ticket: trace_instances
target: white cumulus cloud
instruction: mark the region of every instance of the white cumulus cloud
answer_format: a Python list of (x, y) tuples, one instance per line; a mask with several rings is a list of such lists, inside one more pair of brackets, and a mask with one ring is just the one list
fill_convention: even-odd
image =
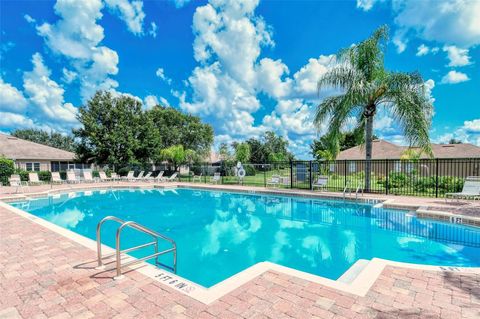
[(143, 9), (143, 2), (136, 0), (132, 1), (124, 0), (105, 0), (106, 5), (113, 11), (118, 13), (120, 18), (125, 22), (129, 31), (136, 35), (143, 35), (143, 23), (145, 16)]
[(11, 111), (16, 113), (21, 112), (25, 109), (27, 105), (27, 101), (22, 92), (21, 92), (16, 88), (10, 84), (3, 81), (3, 80), (0, 76), (0, 111)]
[(464, 73), (453, 70), (451, 70), (442, 78), (441, 83), (446, 84), (455, 84), (463, 82), (470, 80), (468, 76)]
[(447, 52), (447, 57), (448, 55), (449, 62), (448, 66), (452, 67), (456, 67), (465, 66), (471, 64), (469, 53), (469, 49), (462, 49), (455, 46), (443, 46), (443, 51)]

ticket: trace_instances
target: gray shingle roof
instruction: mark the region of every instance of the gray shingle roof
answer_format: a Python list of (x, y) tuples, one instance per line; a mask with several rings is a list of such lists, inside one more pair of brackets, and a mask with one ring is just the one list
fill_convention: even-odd
[[(435, 158), (480, 158), (480, 147), (467, 143), (461, 144), (432, 144), (432, 148)], [(380, 139), (373, 141), (372, 158), (375, 159), (400, 159), (403, 153), (409, 147), (405, 146), (400, 146)], [(361, 160), (365, 159), (365, 146), (356, 146), (338, 153), (337, 160)], [(426, 158), (428, 157), (422, 154), (422, 158)]]
[(74, 153), (48, 146), (32, 142), (14, 137), (10, 135), (0, 133), (0, 154), (10, 159), (12, 159), (47, 160), (72, 161), (75, 157)]

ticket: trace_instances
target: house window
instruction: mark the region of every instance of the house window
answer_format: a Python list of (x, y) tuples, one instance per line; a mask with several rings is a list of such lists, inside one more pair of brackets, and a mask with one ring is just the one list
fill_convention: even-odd
[(397, 172), (401, 172), (401, 167), (402, 169), (401, 165), (402, 166), (400, 161), (395, 161), (394, 164), (394, 171)]
[(405, 166), (405, 171), (408, 173), (412, 173), (414, 169), (414, 163), (406, 163)]
[(356, 170), (356, 163), (354, 162), (349, 162), (349, 172), (355, 172)]
[(36, 162), (29, 162), (27, 163), (26, 164), (26, 170), (29, 171), (40, 171), (40, 163)]
[(332, 174), (335, 170), (335, 163), (334, 165), (333, 163), (329, 165), (329, 170)]

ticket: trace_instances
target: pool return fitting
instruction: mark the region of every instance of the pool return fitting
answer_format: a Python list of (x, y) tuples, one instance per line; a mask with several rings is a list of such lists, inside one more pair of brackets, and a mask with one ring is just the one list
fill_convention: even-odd
[[(122, 267), (129, 266), (150, 259), (155, 258), (156, 265), (160, 265), (167, 268), (176, 273), (177, 269), (177, 250), (175, 241), (159, 233), (133, 221), (125, 221), (114, 216), (107, 216), (100, 221), (97, 225), (96, 232), (97, 249), (98, 265), (95, 269), (104, 269), (105, 267), (101, 259), (110, 257), (114, 255), (116, 256), (116, 275), (113, 279), (118, 280), (123, 278), (122, 271)], [(101, 231), (102, 226), (105, 222), (111, 220), (120, 224), (116, 232), (116, 252), (113, 254), (102, 256)], [(122, 230), (127, 227), (128, 227), (152, 236), (154, 240), (148, 243), (121, 250), (121, 236)], [(122, 265), (121, 260), (121, 254), (126, 253), (150, 246), (154, 246), (154, 253), (147, 256), (130, 261)], [(158, 261), (158, 257), (171, 252), (173, 253), (173, 267), (162, 264)], [(170, 248), (162, 251), (158, 251), (158, 245), (160, 239), (168, 242), (173, 246)]]

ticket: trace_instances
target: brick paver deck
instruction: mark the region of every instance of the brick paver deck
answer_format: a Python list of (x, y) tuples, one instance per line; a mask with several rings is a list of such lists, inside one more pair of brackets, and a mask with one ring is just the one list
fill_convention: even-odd
[(460, 273), (425, 271), (391, 267), (386, 268), (365, 297), (339, 292), (321, 285), (278, 273), (267, 272), (210, 305), (205, 305), (189, 297), (172, 290), (135, 271), (128, 272), (122, 281), (112, 281), (112, 272), (100, 272), (94, 269), (95, 252), (35, 223), (4, 209), (0, 208), (0, 318), (147, 318), (353, 318), (480, 318), (480, 275)]

